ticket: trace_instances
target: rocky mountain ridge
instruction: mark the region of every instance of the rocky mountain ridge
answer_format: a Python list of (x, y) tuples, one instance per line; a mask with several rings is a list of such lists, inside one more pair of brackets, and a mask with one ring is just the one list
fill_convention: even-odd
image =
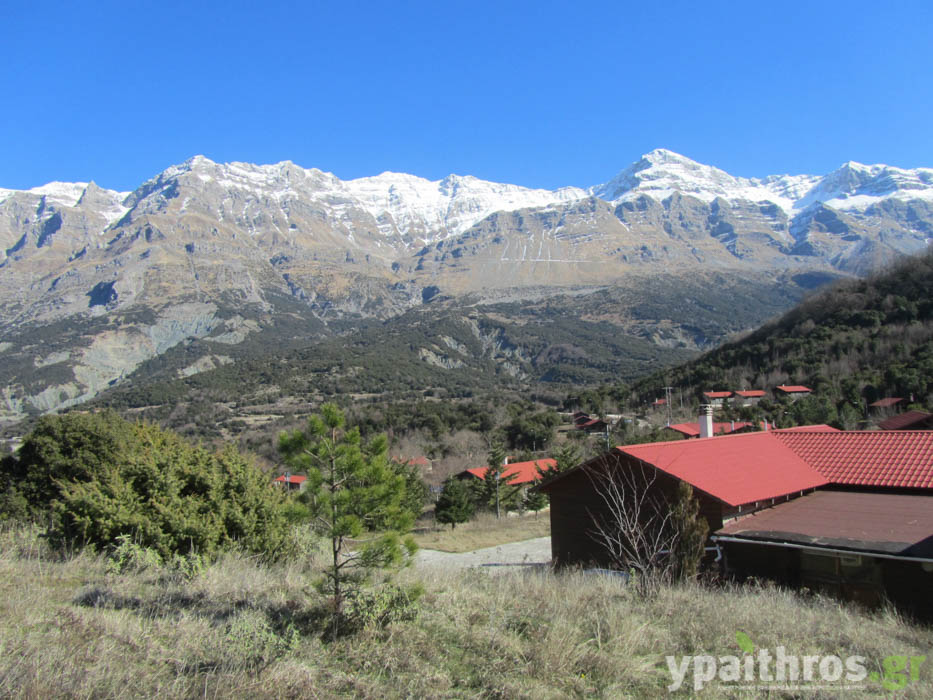
[(93, 183), (54, 183), (25, 191), (0, 190), (0, 408), (9, 418), (80, 403), (130, 375), (142, 362), (192, 338), (245, 338), (248, 334), (286, 327), (289, 340), (332, 334), (334, 323), (369, 317), (386, 319), (435, 299), (475, 295), (500, 301), (542, 297), (574, 287), (594, 288), (666, 275), (692, 275), (712, 271), (772, 282), (778, 274), (862, 274), (899, 256), (924, 249), (933, 235), (933, 170), (847, 164), (827, 176), (775, 176), (759, 179), (740, 178), (661, 149), (649, 153), (601, 186), (539, 190), (452, 175), (437, 182), (394, 172), (345, 182), (331, 174), (285, 162), (274, 165), (218, 164), (200, 156), (168, 169), (126, 194), (104, 189)]

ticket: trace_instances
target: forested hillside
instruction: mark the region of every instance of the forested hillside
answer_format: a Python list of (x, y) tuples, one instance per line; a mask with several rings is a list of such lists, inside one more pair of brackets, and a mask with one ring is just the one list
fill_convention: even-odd
[(663, 385), (677, 386), (698, 399), (704, 390), (770, 389), (783, 383), (804, 384), (813, 389), (822, 417), (848, 422), (865, 413), (868, 404), (882, 397), (897, 396), (929, 408), (933, 405), (933, 250), (919, 256), (908, 258), (867, 279), (843, 281), (806, 299), (797, 308), (738, 341), (729, 343), (679, 367), (655, 373), (636, 384), (635, 390), (643, 400), (662, 394)]

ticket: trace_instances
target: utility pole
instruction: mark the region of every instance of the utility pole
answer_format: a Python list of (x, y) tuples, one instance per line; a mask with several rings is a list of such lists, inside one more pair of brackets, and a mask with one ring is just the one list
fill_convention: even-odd
[(670, 426), (672, 419), (672, 393), (673, 387), (669, 386), (665, 386), (664, 388), (666, 396), (666, 402), (668, 411), (668, 416), (667, 425)]

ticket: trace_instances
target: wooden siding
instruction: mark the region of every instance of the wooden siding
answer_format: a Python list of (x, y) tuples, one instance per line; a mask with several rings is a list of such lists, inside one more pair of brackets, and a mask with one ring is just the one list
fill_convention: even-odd
[[(608, 553), (594, 537), (597, 520), (607, 516), (607, 507), (596, 488), (598, 481), (590, 477), (585, 466), (563, 478), (549, 490), (552, 555), (555, 565), (608, 566), (612, 564)], [(676, 497), (679, 480), (631, 458), (623, 458), (613, 455), (612, 468), (633, 470), (634, 475), (644, 468), (655, 478), (649, 487), (670, 502)], [(723, 525), (723, 503), (703, 492), (695, 491), (694, 495), (699, 502), (701, 516), (707, 520), (710, 534)]]

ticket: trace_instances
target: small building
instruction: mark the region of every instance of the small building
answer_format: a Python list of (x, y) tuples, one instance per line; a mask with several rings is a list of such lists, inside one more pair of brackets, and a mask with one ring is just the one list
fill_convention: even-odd
[(933, 603), (929, 595), (933, 575), (933, 496), (827, 489), (817, 491), (727, 523), (710, 539), (722, 549), (726, 572), (732, 578), (765, 578), (795, 587), (804, 586), (812, 590), (875, 608), (888, 598), (901, 608), (926, 619), (933, 617)]
[(882, 420), (878, 423), (878, 427), (882, 430), (888, 431), (903, 430), (933, 430), (933, 414), (921, 411), (913, 410)]
[(541, 488), (550, 495), (552, 551), (555, 564), (613, 565), (611, 554), (592, 532), (611, 511), (601, 473), (657, 502), (670, 503), (680, 481), (690, 485), (711, 534), (709, 544), (719, 548), (725, 573), (740, 579), (750, 576), (775, 579), (792, 586), (821, 582), (821, 590), (872, 605), (886, 596), (902, 608), (920, 616), (933, 618), (933, 599), (928, 595), (933, 579), (933, 433), (920, 431), (838, 431), (818, 425), (801, 428), (727, 435), (695, 440), (622, 446), (562, 474)]
[(885, 397), (869, 404), (869, 409), (871, 409), (873, 413), (890, 413), (896, 411), (898, 405), (904, 402), (904, 399), (899, 397)]
[(724, 401), (732, 398), (734, 392), (728, 391), (708, 391), (703, 393), (706, 403), (714, 407), (722, 407)]
[(667, 406), (667, 399), (657, 399), (651, 403), (651, 407), (656, 409), (663, 408)]
[(431, 460), (424, 456), (418, 456), (416, 457), (405, 458), (399, 457), (395, 457), (394, 460), (401, 464), (406, 464), (418, 468), (421, 472), (426, 473), (432, 472), (433, 464)]
[(775, 390), (779, 396), (785, 396), (794, 399), (810, 395), (813, 391), (809, 388), (801, 385), (780, 385), (775, 387)]
[(284, 488), (288, 491), (302, 491), (306, 486), (307, 478), (306, 476), (290, 474), (284, 474), (273, 479), (273, 483), (280, 487)]
[[(506, 464), (500, 480), (512, 485), (526, 485), (531, 484), (539, 478), (539, 470), (545, 471), (554, 467), (558, 463), (552, 458), (544, 458), (542, 459)], [(458, 474), (458, 478), (465, 479), (476, 479), (485, 480), (489, 466), (468, 469)]]
[(610, 426), (607, 422), (597, 418), (598, 419), (590, 419), (576, 424), (575, 428), (589, 434), (596, 433), (606, 433), (609, 429)]
[(741, 390), (735, 392), (736, 400), (737, 404), (743, 407), (747, 407), (757, 405), (766, 394), (765, 390)]

